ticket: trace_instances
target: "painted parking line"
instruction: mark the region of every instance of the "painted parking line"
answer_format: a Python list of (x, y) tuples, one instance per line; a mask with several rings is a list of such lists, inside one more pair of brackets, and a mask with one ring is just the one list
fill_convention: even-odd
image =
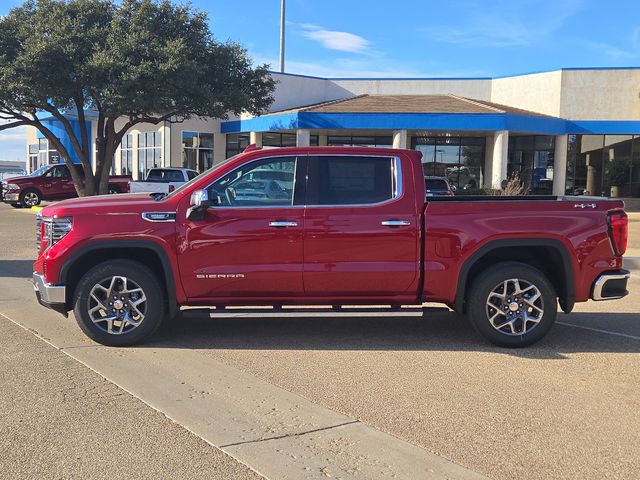
[(618, 332), (601, 329), (580, 325), (575, 324), (566, 322), (559, 321), (555, 323), (565, 326), (567, 326), (587, 330), (596, 332), (616, 336), (636, 340), (640, 340), (640, 336), (631, 335)]

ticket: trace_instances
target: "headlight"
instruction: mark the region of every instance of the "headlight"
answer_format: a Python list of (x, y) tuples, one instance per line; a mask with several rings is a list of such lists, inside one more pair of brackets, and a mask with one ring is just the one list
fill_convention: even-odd
[(7, 183), (3, 183), (3, 187), (5, 191), (19, 190), (20, 188), (20, 186), (16, 184)]
[(72, 230), (72, 217), (42, 217), (40, 224), (40, 241), (45, 244), (45, 248), (49, 248), (57, 243)]

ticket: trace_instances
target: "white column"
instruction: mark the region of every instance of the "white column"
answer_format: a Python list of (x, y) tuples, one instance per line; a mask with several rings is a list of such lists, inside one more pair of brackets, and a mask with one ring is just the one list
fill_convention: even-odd
[(408, 134), (407, 130), (394, 130), (393, 133), (393, 149), (407, 149), (408, 141)]
[(301, 147), (308, 147), (310, 144), (310, 130), (306, 129), (297, 129), (296, 132), (296, 146)]
[[(489, 167), (486, 177), (485, 182), (491, 185), (492, 188), (497, 189), (501, 188), (501, 182), (506, 179), (507, 173), (507, 162), (508, 146), (509, 132), (505, 130), (494, 132), (493, 137), (489, 137), (492, 144), (487, 153), (487, 164)], [(488, 155), (490, 151), (491, 156)]]
[(262, 132), (250, 132), (250, 139), (249, 143), (252, 144), (256, 145), (258, 147), (262, 147), (263, 145), (262, 136)]
[(132, 170), (131, 174), (134, 181), (145, 180), (139, 177), (139, 169), (138, 146), (138, 131), (130, 131), (133, 140), (132, 143)]
[[(162, 128), (162, 133), (161, 137), (162, 139), (162, 167), (174, 167), (171, 164), (172, 157), (171, 156), (171, 123), (165, 121)], [(181, 162), (181, 159), (176, 159)], [(180, 166), (179, 164), (174, 166)]]
[(564, 195), (566, 191), (565, 183), (566, 183), (567, 162), (568, 140), (568, 135), (557, 135), (555, 139), (554, 164), (553, 169), (553, 195)]
[(328, 142), (328, 140), (327, 135), (318, 135), (318, 146), (327, 146)]

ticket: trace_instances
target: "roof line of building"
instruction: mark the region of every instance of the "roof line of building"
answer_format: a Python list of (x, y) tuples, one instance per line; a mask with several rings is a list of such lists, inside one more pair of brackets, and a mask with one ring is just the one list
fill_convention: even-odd
[(513, 74), (491, 76), (469, 77), (324, 77), (284, 72), (270, 71), (273, 74), (322, 80), (337, 81), (377, 81), (381, 80), (400, 81), (417, 81), (430, 80), (439, 81), (466, 80), (470, 81), (485, 80), (491, 80), (531, 75), (564, 71), (623, 70), (639, 70), (640, 66), (622, 66), (618, 67), (566, 67), (554, 69), (533, 71)]

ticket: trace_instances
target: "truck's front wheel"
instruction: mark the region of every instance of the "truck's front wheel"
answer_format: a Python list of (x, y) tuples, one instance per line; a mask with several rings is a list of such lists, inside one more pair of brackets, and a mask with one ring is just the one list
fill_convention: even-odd
[(125, 260), (115, 260), (97, 265), (87, 272), (81, 279), (76, 289), (74, 299), (74, 312), (76, 320), (84, 333), (98, 343), (110, 346), (125, 346), (140, 343), (149, 338), (158, 328), (166, 315), (164, 293), (155, 275), (144, 265), (138, 262)]
[(505, 262), (493, 266), (476, 277), (472, 284), (467, 301), (467, 312), (474, 327), (483, 336), (494, 344), (505, 347), (523, 347), (531, 345), (543, 338), (553, 325), (557, 312), (557, 298), (553, 285), (541, 271), (526, 264), (515, 262)]
[(42, 200), (42, 194), (38, 191), (34, 189), (26, 189), (19, 197), (19, 201), (21, 205), (25, 208), (29, 208), (34, 206), (38, 206)]

